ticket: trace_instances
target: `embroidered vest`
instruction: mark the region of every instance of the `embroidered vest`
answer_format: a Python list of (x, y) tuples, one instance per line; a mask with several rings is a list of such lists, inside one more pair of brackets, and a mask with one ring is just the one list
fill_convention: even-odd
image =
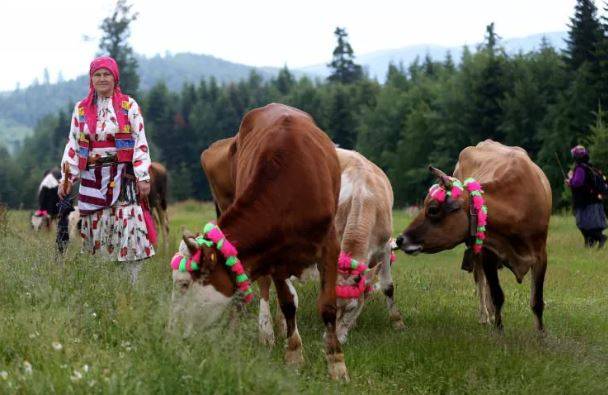
[(87, 134), (84, 129), (86, 122), (85, 109), (80, 103), (78, 109), (79, 136), (78, 143), (79, 147), (78, 154), (78, 166), (80, 170), (86, 170), (90, 151), (92, 147), (106, 148), (115, 147), (117, 151), (117, 161), (121, 163), (132, 163), (135, 142), (134, 140), (128, 115), (130, 108), (129, 96), (123, 95), (121, 102), (121, 107), (116, 114), (119, 127), (119, 132), (115, 134), (115, 141), (95, 142), (91, 142), (90, 133), (95, 134), (95, 131), (90, 131)]

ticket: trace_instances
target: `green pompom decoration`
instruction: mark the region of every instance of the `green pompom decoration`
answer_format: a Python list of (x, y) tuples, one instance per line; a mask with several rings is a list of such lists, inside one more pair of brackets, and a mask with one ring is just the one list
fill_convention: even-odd
[(220, 239), (217, 243), (217, 247), (220, 251), (225, 241), (225, 239), (224, 238)]
[(232, 267), (233, 266), (238, 262), (238, 258), (236, 256), (232, 256), (228, 258), (227, 258), (225, 263), (228, 267)]
[(184, 256), (180, 262), (178, 270), (181, 272), (185, 272), (186, 270), (186, 266), (187, 260)]
[(481, 226), (477, 228), (478, 232), (484, 232), (486, 231), (486, 227), (485, 226)]
[(481, 196), (481, 192), (477, 190), (473, 191), (471, 191), (470, 194), (472, 196)]
[(479, 245), (483, 244), (483, 240), (478, 238), (476, 240), (476, 244), (481, 244)]
[(470, 177), (464, 180), (464, 184), (466, 185), (472, 182), (475, 182), (475, 179)]
[(200, 246), (204, 245), (208, 247), (212, 247), (213, 246), (213, 242), (204, 238), (203, 236), (200, 236), (195, 239), (198, 245)]
[(242, 282), (247, 281), (248, 278), (246, 274), (241, 274), (236, 277), (236, 279), (237, 283), (241, 283)]
[(191, 269), (194, 271), (199, 270), (199, 267), (196, 261), (193, 260), (191, 263)]
[(252, 287), (248, 288), (245, 292), (244, 290), (243, 295), (245, 295), (245, 296), (252, 293), (253, 292), (251, 288)]
[(483, 205), (482, 208), (482, 210), (486, 215), (488, 211), (487, 209), (487, 206)]
[(216, 227), (216, 225), (212, 223), (208, 223), (204, 226), (203, 231), (204, 235), (205, 234), (209, 232)]

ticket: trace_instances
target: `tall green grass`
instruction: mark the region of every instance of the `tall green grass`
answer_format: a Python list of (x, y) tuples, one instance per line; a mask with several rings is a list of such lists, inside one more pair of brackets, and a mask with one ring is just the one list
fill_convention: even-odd
[[(351, 380), (348, 384), (332, 383), (327, 378), (322, 339), (323, 327), (315, 309), (318, 284), (297, 284), (300, 300), (298, 324), (303, 339), (306, 363), (298, 372), (283, 365), (282, 343), (271, 351), (257, 343), (256, 303), (241, 317), (237, 329), (224, 323), (184, 340), (166, 333), (171, 291), (171, 273), (168, 262), (175, 249), (181, 227), (197, 230), (215, 214), (212, 205), (190, 202), (171, 207), (171, 248), (147, 261), (136, 287), (130, 285), (127, 274), (118, 264), (104, 263), (79, 253), (77, 246), (72, 245), (64, 261), (55, 260), (53, 235), (31, 233), (26, 212), (10, 212), (8, 232), (0, 236), (0, 393), (206, 393), (219, 394), (320, 393), (606, 393), (608, 385), (608, 252), (585, 249), (571, 217), (552, 217), (549, 245), (549, 265), (545, 287), (547, 337), (539, 338), (535, 332), (529, 304), (529, 278), (519, 285), (507, 269), (499, 273), (506, 298), (503, 314), (505, 329), (503, 336), (477, 322), (477, 300), (471, 275), (460, 270), (462, 247), (439, 254), (408, 257), (400, 253), (393, 267), (396, 301), (403, 314), (408, 329), (396, 333), (390, 325), (382, 294), (374, 294), (368, 301), (344, 349)], [(403, 229), (410, 220), (400, 211), (395, 211), (395, 234)]]

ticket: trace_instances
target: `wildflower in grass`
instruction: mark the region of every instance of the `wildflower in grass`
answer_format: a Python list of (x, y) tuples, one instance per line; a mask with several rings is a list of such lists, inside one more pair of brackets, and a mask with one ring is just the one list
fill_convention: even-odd
[(56, 351), (61, 351), (63, 348), (62, 344), (56, 341), (52, 342), (52, 348)]
[(33, 368), (31, 364), (27, 360), (23, 362), (23, 369), (25, 374), (32, 374), (33, 370)]
[(84, 364), (86, 365), (83, 365), (82, 370), (86, 373), (88, 373), (90, 369), (89, 365), (88, 364)]
[(78, 372), (80, 371), (75, 370), (70, 378), (72, 382), (76, 382), (82, 379), (82, 373)]
[(7, 380), (8, 378), (8, 372), (4, 371), (0, 371), (0, 378), (3, 380)]

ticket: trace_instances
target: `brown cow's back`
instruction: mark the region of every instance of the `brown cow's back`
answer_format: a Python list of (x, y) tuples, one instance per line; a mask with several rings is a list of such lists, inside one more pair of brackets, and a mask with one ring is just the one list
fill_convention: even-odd
[[(218, 224), (233, 236), (245, 261), (250, 251), (261, 266), (283, 260), (311, 264), (314, 257), (320, 254), (319, 247), (329, 231), (333, 231), (333, 222), (337, 207), (340, 184), (340, 168), (333, 144), (326, 134), (317, 127), (311, 117), (302, 111), (281, 104), (272, 104), (253, 110), (245, 115), (238, 133), (234, 160), (235, 172), (235, 201), (220, 218)], [(264, 272), (264, 267), (252, 267), (252, 276), (257, 278), (257, 270)]]
[(215, 142), (202, 152), (201, 157), (201, 165), (206, 175), (213, 197), (219, 208), (220, 212), (224, 212), (234, 199), (234, 183), (232, 171), (232, 156), (230, 152), (232, 144), (236, 141), (236, 137), (229, 137)]

